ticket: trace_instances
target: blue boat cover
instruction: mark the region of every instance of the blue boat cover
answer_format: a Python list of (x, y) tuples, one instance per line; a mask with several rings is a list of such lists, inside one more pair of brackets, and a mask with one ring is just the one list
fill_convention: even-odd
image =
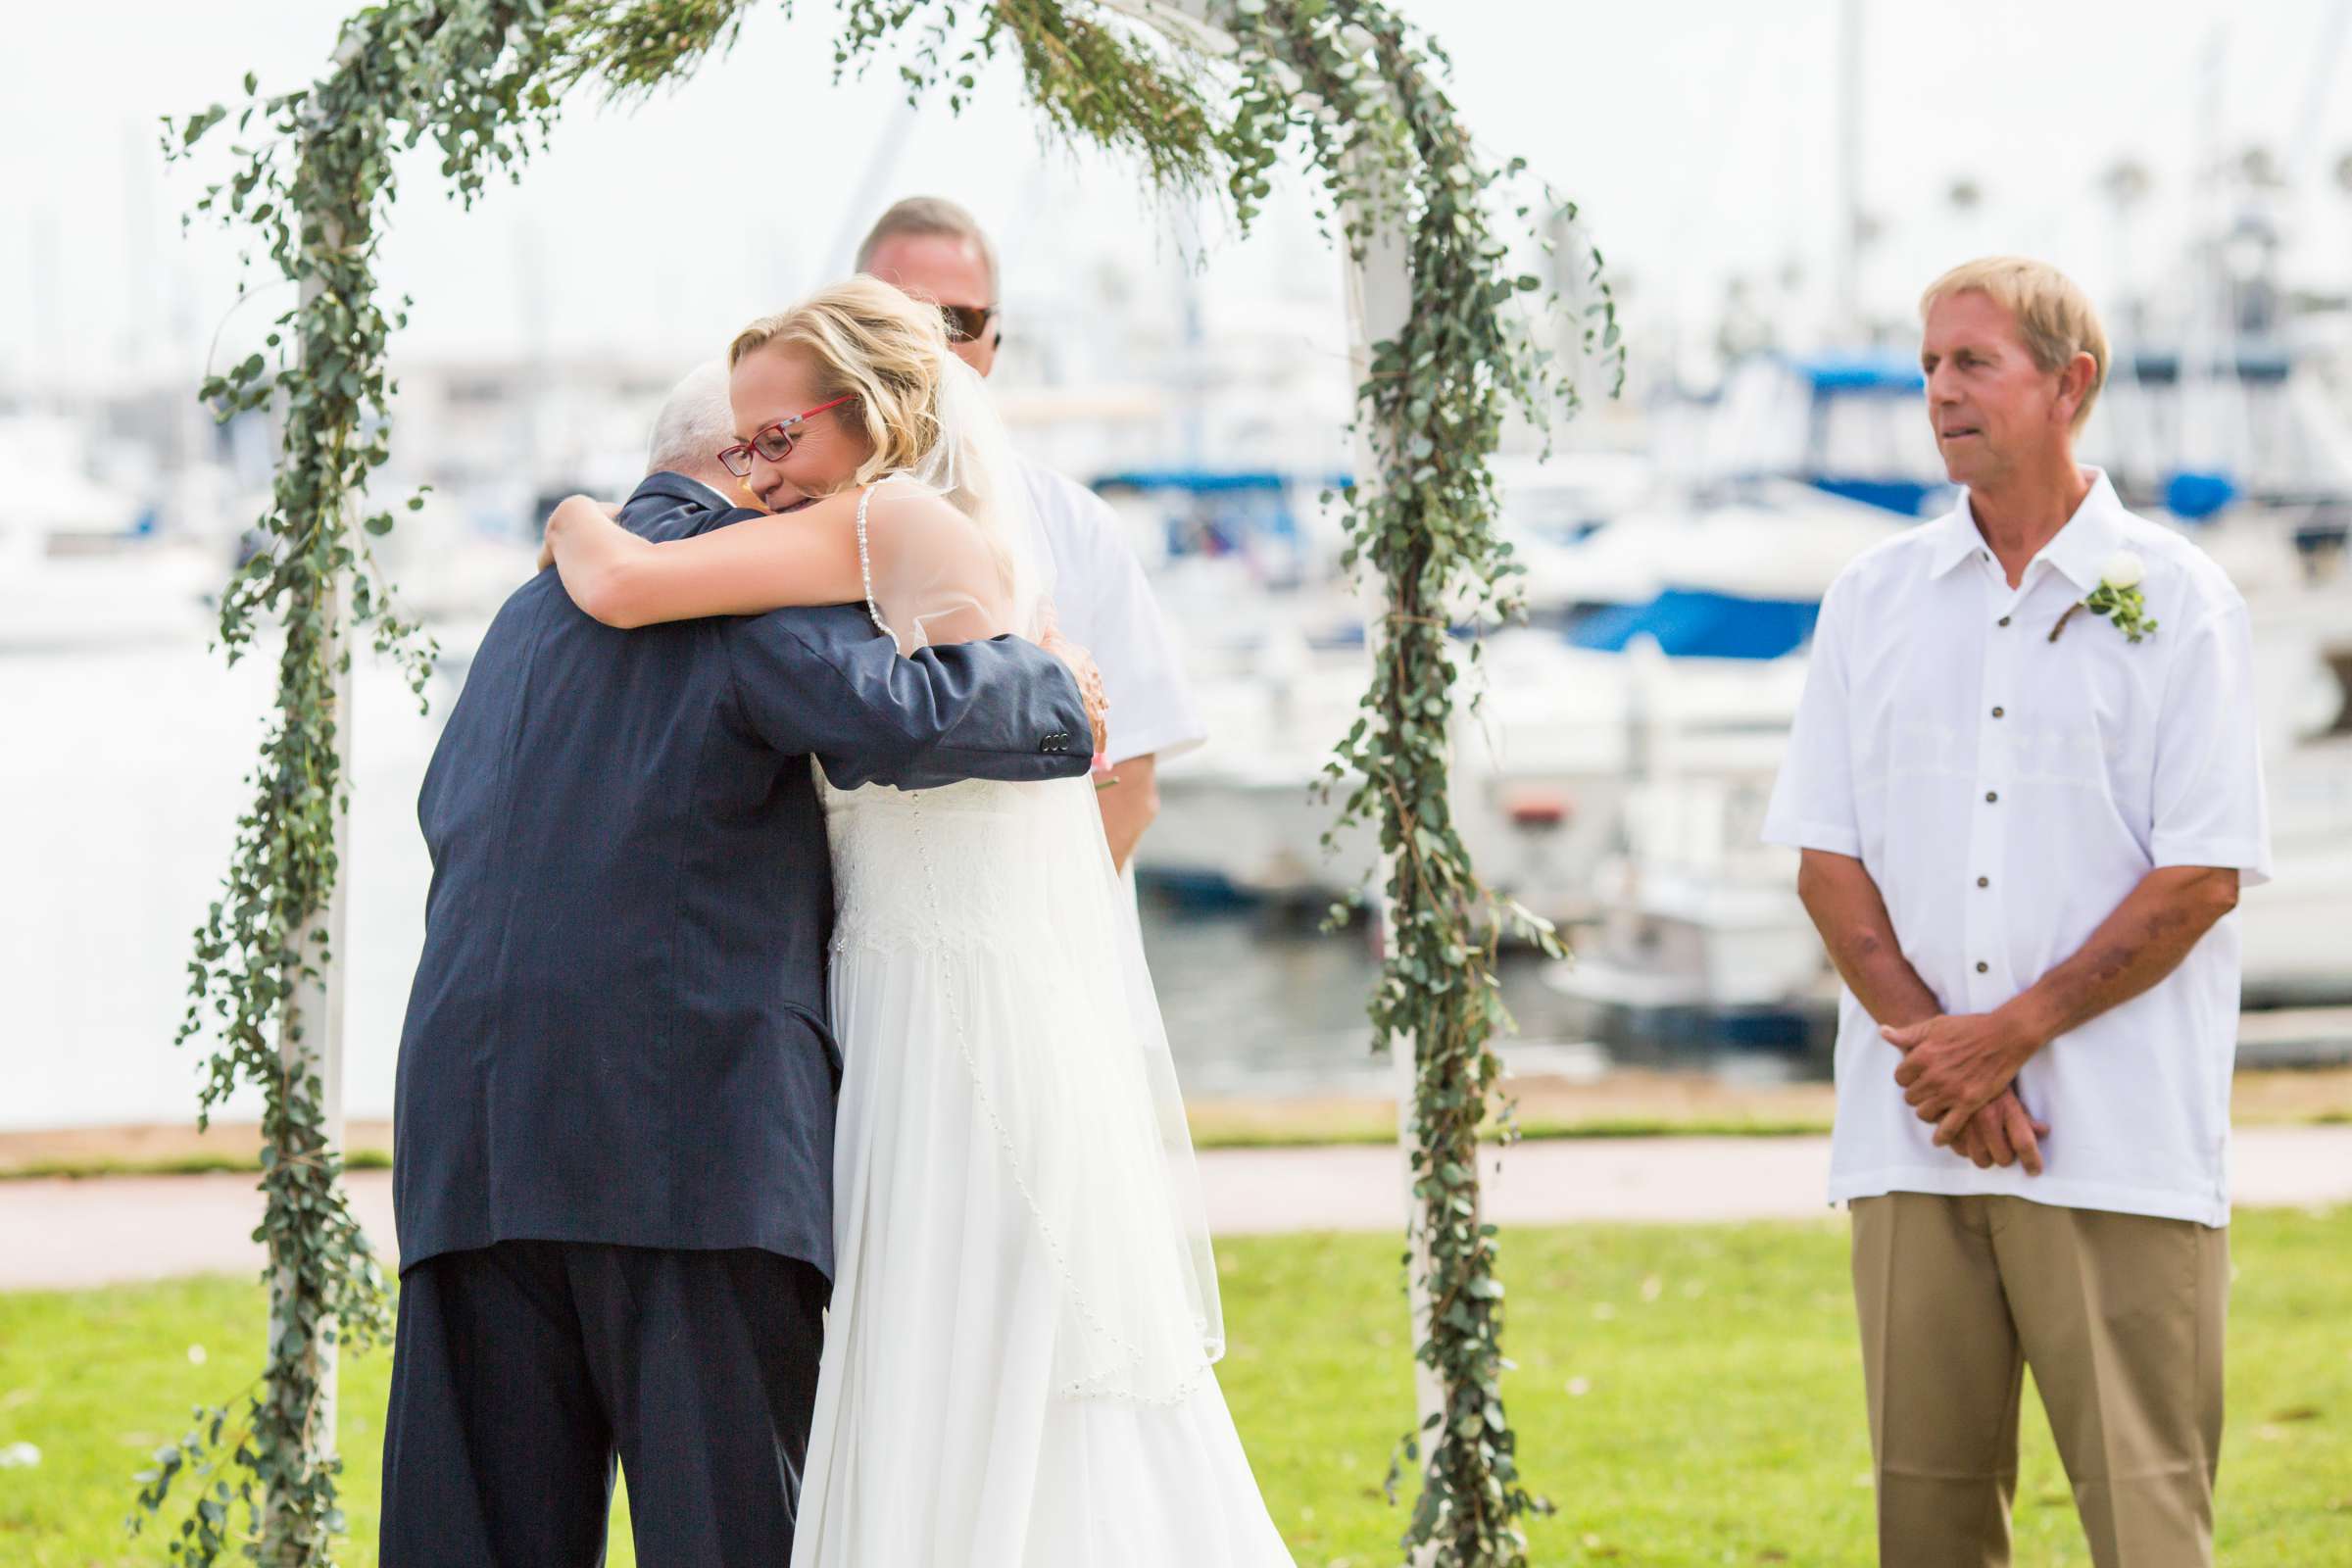
[(1789, 359), (1790, 368), (1810, 382), (1816, 391), (1828, 393), (1873, 393), (1903, 395), (1924, 393), (1926, 380), (1914, 357), (1891, 350), (1868, 350), (1854, 352), (1823, 354)]
[(2181, 470), (2170, 476), (2165, 488), (2165, 504), (2176, 515), (2189, 521), (2205, 521), (2238, 498), (2239, 490), (2232, 477), (2227, 473)]
[(1599, 651), (1622, 652), (1636, 635), (1648, 634), (1668, 656), (1763, 660), (1778, 659), (1802, 647), (1809, 639), (1819, 612), (1819, 603), (1749, 599), (1691, 589), (1667, 589), (1645, 605), (1608, 607), (1573, 625), (1567, 635), (1571, 645)]

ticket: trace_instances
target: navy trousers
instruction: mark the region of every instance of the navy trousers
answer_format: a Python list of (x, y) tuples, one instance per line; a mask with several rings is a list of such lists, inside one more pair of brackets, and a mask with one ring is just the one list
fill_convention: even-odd
[(403, 1274), (383, 1465), (380, 1568), (595, 1568), (603, 1561), (615, 1457), (626, 1474), (638, 1561), (661, 1568), (775, 1568), (789, 1559), (830, 1286), (813, 1265), (761, 1250), (690, 1250), (520, 1241), (427, 1258)]

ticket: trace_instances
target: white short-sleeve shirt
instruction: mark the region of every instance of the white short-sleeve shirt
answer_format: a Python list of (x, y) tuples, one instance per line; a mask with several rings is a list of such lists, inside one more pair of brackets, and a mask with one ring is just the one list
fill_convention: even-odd
[[(2073, 955), (2152, 867), (2235, 866), (2245, 889), (2269, 880), (2270, 862), (2247, 606), (2221, 568), (2189, 540), (2125, 511), (2104, 473), (2093, 472), (2091, 493), (2010, 589), (1967, 505), (1868, 551), (1845, 568), (1825, 595), (1791, 742), (1766, 816), (1765, 841), (1859, 858), (1883, 894), (1901, 951), (1948, 1013), (1985, 1012), (2009, 1001)], [(2024, 1066), (2017, 1086), (2029, 1109), (2052, 1125), (2041, 1177), (2015, 1166), (1983, 1170), (1934, 1142), (1892, 1077), (1900, 1056), (1848, 990), (1840, 996), (1831, 1201), (1896, 1192), (2009, 1195), (2063, 1205), (2226, 1224), (2230, 1092), (2240, 1000), (2240, 933), (2229, 914), (2155, 987), (2051, 1042)], [(2140, 590), (2157, 629), (2134, 645), (2108, 620), (2078, 610), (2053, 643), (2052, 627), (2125, 549), (2145, 563)]]
[(1177, 641), (1110, 507), (1090, 489), (1055, 471), (1023, 460), (1021, 468), (1055, 564), (1054, 599), (1062, 633), (1092, 654), (1101, 671), (1109, 705), (1107, 759), (1113, 764), (1150, 754), (1162, 760), (1200, 745), (1207, 735), (1187, 682)]

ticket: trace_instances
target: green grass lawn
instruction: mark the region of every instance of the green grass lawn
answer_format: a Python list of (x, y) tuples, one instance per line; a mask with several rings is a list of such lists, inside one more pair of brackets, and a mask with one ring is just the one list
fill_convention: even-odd
[[(1506, 1344), (1521, 1365), (1505, 1389), (1529, 1475), (1560, 1507), (1533, 1529), (1537, 1563), (1862, 1565), (1871, 1563), (1867, 1445), (1840, 1221), (1734, 1227), (1566, 1228), (1506, 1234), (1504, 1259), (1512, 1312)], [(38, 1467), (0, 1469), (0, 1563), (35, 1568), (162, 1561), (160, 1540), (127, 1545), (120, 1530), (144, 1454), (176, 1433), (190, 1403), (230, 1396), (255, 1361), (263, 1302), (248, 1281), (210, 1279), (95, 1293), (0, 1295), (0, 1447), (26, 1441), (42, 1449)], [(1396, 1245), (1379, 1237), (1233, 1240), (1220, 1248), (1231, 1350), (1222, 1379), (1274, 1513), (1301, 1565), (1391, 1565), (1401, 1517), (1377, 1491), (1391, 1446), (1409, 1419), (1410, 1389)], [(2286, 1568), (2352, 1566), (2352, 1208), (2324, 1213), (2246, 1213), (2237, 1222), (2220, 1534), (2223, 1563)], [(371, 1565), (386, 1355), (348, 1364), (342, 1417), (353, 1565)], [(2038, 1566), (2088, 1563), (2045, 1426), (2030, 1416), (2018, 1510), (2019, 1561)], [(622, 1525), (612, 1561), (633, 1563)]]

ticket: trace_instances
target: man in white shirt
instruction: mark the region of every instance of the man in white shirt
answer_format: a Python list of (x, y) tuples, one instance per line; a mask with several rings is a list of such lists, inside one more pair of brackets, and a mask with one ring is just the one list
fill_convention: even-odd
[[(1133, 551), (1120, 536), (1116, 514), (1091, 490), (1062, 474), (1023, 461), (1025, 479), (1056, 566), (1054, 597), (1061, 634), (1092, 654), (1109, 699), (1108, 775), (1098, 796), (1109, 849), (1122, 871), (1160, 807), (1155, 784), (1157, 760), (1200, 745), (1206, 735), (1190, 694), (1173, 638)], [(1003, 335), (995, 251), (969, 212), (940, 198), (915, 197), (901, 201), (882, 215), (858, 249), (857, 269), (941, 306), (956, 352), (984, 376), (992, 370)]]
[(2107, 342), (2086, 297), (2046, 264), (1992, 258), (1948, 272), (1922, 299), (1928, 408), (1950, 477), (1968, 488), (1954, 512), (1864, 553), (1825, 595), (1800, 710), (1763, 836), (1803, 852), (1798, 890), (1842, 978), (1830, 1198), (1848, 1201), (1876, 1475), (1881, 1561), (1910, 1568), (2007, 1563), (2022, 1365), (2034, 1369), (2097, 1566), (2210, 1563), (2227, 1280), (2229, 1098), (2239, 1000), (2238, 891), (2270, 876), (2246, 605), (2221, 569), (2186, 539), (2126, 512), (2104, 473), (2076, 466), (2071, 447), (2107, 371)]

